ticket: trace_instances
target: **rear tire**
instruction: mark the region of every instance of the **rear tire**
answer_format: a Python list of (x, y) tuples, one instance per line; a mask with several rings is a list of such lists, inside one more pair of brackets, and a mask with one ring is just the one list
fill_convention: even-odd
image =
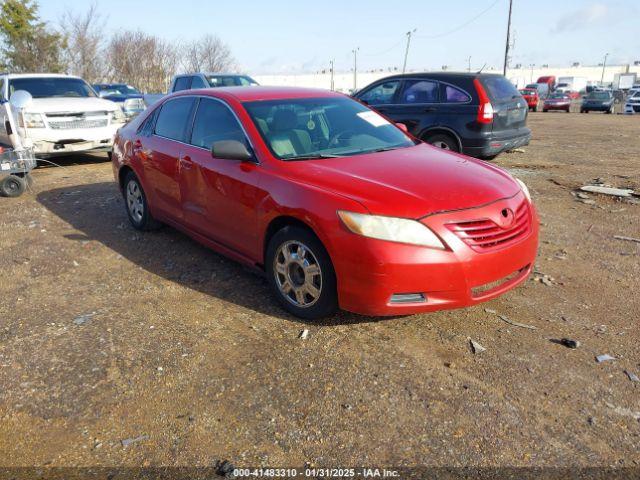
[(547, 113), (549, 111), (547, 109), (543, 109), (543, 113)]
[(538, 107), (537, 106), (533, 106), (535, 107), (532, 107), (532, 111), (535, 112), (537, 112)]
[(332, 315), (338, 308), (337, 283), (334, 269), (328, 253), (318, 238), (309, 230), (295, 226), (287, 226), (275, 233), (269, 242), (266, 253), (265, 268), (269, 284), (273, 294), (285, 310), (300, 318), (314, 320)]
[(12, 197), (12, 198), (20, 196), (24, 192), (26, 188), (26, 184), (25, 180), (21, 177), (14, 175), (9, 175), (4, 177), (0, 183), (0, 195), (7, 197)]
[(132, 226), (138, 230), (145, 231), (157, 230), (162, 224), (156, 220), (150, 213), (145, 193), (136, 175), (131, 171), (126, 174), (123, 192), (127, 214)]
[(457, 152), (461, 151), (455, 138), (451, 135), (439, 133), (435, 134), (426, 134), (424, 137), (424, 141), (434, 146), (442, 149)]

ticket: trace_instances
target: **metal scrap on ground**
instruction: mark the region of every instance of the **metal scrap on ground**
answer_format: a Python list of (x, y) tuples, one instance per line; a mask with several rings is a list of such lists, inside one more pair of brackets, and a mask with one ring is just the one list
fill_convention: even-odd
[(616, 358), (608, 354), (602, 354), (597, 356), (596, 357), (596, 361), (599, 363), (605, 362), (606, 361), (615, 360)]
[(535, 330), (538, 328), (535, 326), (524, 324), (514, 321), (503, 315), (498, 315), (499, 318), (505, 322), (509, 324), (514, 326), (528, 329)]

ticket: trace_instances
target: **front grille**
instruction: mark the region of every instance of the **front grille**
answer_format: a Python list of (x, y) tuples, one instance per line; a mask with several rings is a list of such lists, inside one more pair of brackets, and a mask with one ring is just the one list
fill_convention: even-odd
[(57, 120), (48, 122), (50, 128), (58, 130), (69, 129), (74, 129), (95, 128), (106, 127), (108, 124), (108, 119), (85, 119), (81, 118), (77, 119), (61, 121)]
[(126, 111), (141, 111), (145, 110), (146, 107), (142, 98), (134, 98), (132, 99), (128, 99), (124, 101), (123, 108)]
[(507, 246), (516, 242), (529, 233), (531, 228), (531, 220), (528, 202), (525, 200), (519, 205), (514, 214), (513, 222), (507, 226), (501, 226), (490, 219), (484, 219), (452, 223), (446, 224), (447, 228), (453, 232), (471, 248), (477, 252), (486, 252)]

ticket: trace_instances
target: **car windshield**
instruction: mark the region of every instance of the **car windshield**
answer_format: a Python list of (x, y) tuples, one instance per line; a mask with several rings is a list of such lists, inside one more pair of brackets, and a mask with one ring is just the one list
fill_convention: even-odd
[(212, 75), (207, 77), (208, 82), (211, 87), (217, 87), (240, 86), (256, 86), (259, 84), (254, 80), (247, 76), (223, 75)]
[(610, 94), (606, 92), (593, 92), (589, 94), (587, 98), (593, 100), (607, 100), (610, 98)]
[(138, 90), (131, 86), (122, 84), (114, 84), (110, 85), (106, 85), (101, 87), (101, 89), (111, 92), (115, 92), (115, 94), (130, 95), (141, 94)]
[(549, 98), (556, 99), (568, 99), (568, 96), (560, 93), (553, 93), (555, 94), (551, 94)]
[(409, 147), (416, 144), (398, 128), (383, 117), (358, 102), (348, 98), (323, 98), (284, 99), (280, 100), (245, 102), (244, 106), (258, 129), (265, 142), (275, 156), (284, 160), (337, 157), (341, 157)]
[(21, 90), (25, 90), (29, 92), (33, 98), (61, 97), (94, 97), (96, 96), (93, 90), (84, 80), (77, 78), (51, 77), (30, 77), (26, 78), (15, 78), (10, 80), (9, 85), (9, 95), (13, 94), (14, 91)]

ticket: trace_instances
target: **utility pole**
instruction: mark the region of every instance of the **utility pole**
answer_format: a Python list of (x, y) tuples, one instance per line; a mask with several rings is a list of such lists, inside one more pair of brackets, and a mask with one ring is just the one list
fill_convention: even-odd
[(406, 33), (407, 37), (407, 41), (405, 53), (403, 66), (402, 71), (403, 75), (405, 73), (406, 69), (407, 62), (410, 45), (411, 38), (412, 34), (416, 32), (417, 29), (414, 28), (413, 30)]
[(534, 65), (533, 63), (529, 65), (531, 70), (531, 74), (530, 83), (533, 83), (533, 69), (535, 65), (535, 63)]
[(509, 7), (508, 20), (507, 33), (505, 51), (503, 73), (506, 77), (508, 64), (508, 59), (510, 43), (510, 32), (511, 26), (512, 8), (513, 0), (509, 0)]
[(601, 82), (601, 86), (604, 86), (604, 77), (606, 65), (608, 55), (610, 54), (608, 53), (606, 53), (604, 57), (603, 65), (602, 69)]
[(471, 72), (471, 58), (473, 57), (469, 56), (468, 59), (468, 72)]
[(353, 85), (353, 89), (354, 93), (356, 92), (357, 88), (357, 52), (359, 51), (359, 47), (356, 47), (352, 52), (354, 56), (354, 65), (353, 69), (354, 73), (353, 76), (353, 80), (354, 84)]
[(331, 59), (329, 63), (330, 63), (330, 90), (333, 91), (334, 91), (334, 59)]

